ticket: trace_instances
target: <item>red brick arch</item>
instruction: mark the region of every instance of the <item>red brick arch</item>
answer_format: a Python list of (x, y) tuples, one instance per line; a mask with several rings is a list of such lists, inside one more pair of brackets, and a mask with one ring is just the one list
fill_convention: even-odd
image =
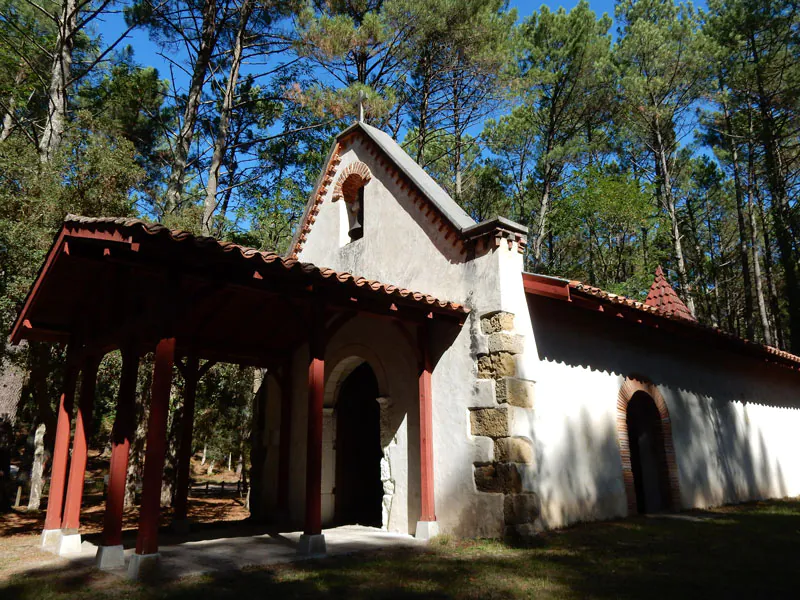
[(372, 179), (371, 173), (367, 165), (359, 161), (357, 161), (346, 166), (338, 178), (333, 190), (332, 198), (335, 201), (343, 198), (347, 203), (355, 199), (357, 191)]
[(641, 392), (649, 396), (654, 402), (660, 417), (660, 441), (663, 447), (665, 459), (665, 472), (660, 473), (663, 479), (669, 482), (670, 509), (679, 511), (681, 504), (678, 471), (672, 437), (671, 422), (666, 402), (656, 386), (642, 377), (628, 377), (621, 386), (618, 397), (617, 408), (617, 426), (623, 475), (629, 515), (634, 515), (638, 513), (634, 476), (631, 463), (630, 445), (627, 422), (627, 409), (630, 402), (636, 393)]

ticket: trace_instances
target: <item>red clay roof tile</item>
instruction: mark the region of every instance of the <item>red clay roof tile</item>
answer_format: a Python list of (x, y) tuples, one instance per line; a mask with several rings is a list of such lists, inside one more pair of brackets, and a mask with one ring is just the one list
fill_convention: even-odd
[(649, 290), (645, 303), (650, 306), (656, 307), (660, 312), (693, 321), (697, 320), (677, 294), (674, 289), (667, 280), (660, 265), (656, 268), (655, 279)]

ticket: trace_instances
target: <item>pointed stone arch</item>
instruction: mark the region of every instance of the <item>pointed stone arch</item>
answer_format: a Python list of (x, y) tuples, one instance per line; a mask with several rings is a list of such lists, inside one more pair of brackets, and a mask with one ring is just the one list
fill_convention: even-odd
[(667, 405), (657, 386), (643, 377), (631, 376), (625, 379), (619, 391), (617, 405), (617, 428), (628, 513), (630, 515), (638, 514), (637, 501), (631, 456), (627, 417), (628, 406), (635, 394), (642, 392), (652, 399), (658, 411), (660, 419), (660, 441), (664, 452), (666, 473), (661, 473), (669, 486), (670, 510), (679, 510), (681, 506), (681, 500), (679, 482), (679, 477), (672, 435), (671, 422)]
[(359, 189), (364, 186), (372, 179), (372, 175), (368, 166), (360, 160), (347, 165), (337, 179), (333, 191), (332, 196), (333, 202), (343, 198), (347, 202), (354, 200)]

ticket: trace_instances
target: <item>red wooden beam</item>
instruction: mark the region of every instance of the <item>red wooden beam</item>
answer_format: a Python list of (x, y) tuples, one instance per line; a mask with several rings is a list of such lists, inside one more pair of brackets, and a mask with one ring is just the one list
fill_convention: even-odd
[(166, 451), (167, 420), (174, 359), (175, 338), (167, 338), (160, 341), (156, 347), (151, 395), (150, 413), (149, 418), (139, 524), (135, 553), (140, 556), (157, 554), (158, 549), (158, 531), (160, 511), (160, 497)]
[(78, 369), (76, 344), (72, 343), (68, 346), (62, 391), (59, 401), (58, 415), (52, 465), (46, 518), (44, 527), (45, 531), (60, 529), (61, 525), (70, 441), (71, 423)]
[(92, 416), (98, 368), (101, 360), (100, 356), (92, 354), (85, 356), (82, 370), (79, 406), (76, 420), (67, 491), (61, 528), (67, 533), (78, 533), (87, 459), (88, 443), (88, 435), (91, 428)]
[(421, 511), (420, 520), (428, 522), (436, 521), (434, 494), (433, 449), (432, 397), (431, 378), (431, 363), (429, 345), (428, 326), (422, 323), (419, 327), (419, 336), (420, 358), (418, 387), (419, 387), (420, 450)]
[(118, 546), (122, 544), (122, 523), (126, 480), (130, 446), (135, 429), (135, 400), (139, 361), (139, 354), (130, 348), (122, 351), (122, 369), (118, 393), (117, 410), (112, 432), (112, 447), (102, 541), (102, 546)]
[(321, 307), (314, 306), (313, 311), (309, 343), (308, 394), (308, 424), (307, 447), (305, 526), (304, 531), (305, 535), (317, 535), (321, 533), (321, 496), (322, 462), (323, 407), (324, 395), (324, 348), (325, 344), (323, 311)]
[(562, 300), (570, 301), (570, 293), (569, 282), (552, 278), (525, 273), (523, 273), (523, 285), (526, 293)]

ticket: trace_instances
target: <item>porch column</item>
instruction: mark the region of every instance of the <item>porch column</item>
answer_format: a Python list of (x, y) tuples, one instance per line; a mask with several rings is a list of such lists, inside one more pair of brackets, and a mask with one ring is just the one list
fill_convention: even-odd
[(93, 354), (88, 354), (84, 357), (82, 372), (79, 404), (76, 420), (66, 497), (62, 522), (61, 526), (62, 532), (58, 547), (58, 555), (79, 553), (81, 541), (79, 532), (80, 522), (80, 513), (85, 479), (88, 445), (88, 437), (91, 427), (93, 409), (97, 375), (101, 357)]
[(181, 435), (177, 459), (177, 476), (172, 528), (178, 531), (188, 531), (187, 515), (188, 511), (188, 498), (190, 475), (190, 466), (194, 419), (197, 384), (199, 379), (199, 359), (195, 356), (188, 356), (186, 360), (186, 367), (184, 373), (185, 384), (183, 408), (183, 421), (181, 425)]
[(60, 395), (49, 490), (46, 517), (41, 539), (42, 548), (57, 549), (61, 535), (61, 525), (70, 441), (71, 423), (74, 401), (75, 388), (79, 369), (75, 357), (76, 351), (71, 343), (68, 349), (61, 395)]
[(291, 436), (292, 408), (292, 374), (291, 363), (285, 365), (281, 382), (281, 401), (279, 443), (279, 455), (277, 491), (277, 506), (279, 518), (289, 520), (289, 491)]
[(415, 537), (422, 539), (429, 539), (438, 534), (438, 525), (435, 514), (433, 460), (433, 431), (431, 373), (432, 369), (430, 355), (428, 326), (424, 324), (419, 327), (420, 364), (418, 385), (419, 389), (420, 454), (421, 516), (416, 528)]
[(128, 569), (128, 578), (138, 579), (157, 567), (159, 557), (158, 550), (158, 532), (160, 512), (160, 499), (166, 451), (167, 418), (174, 360), (175, 338), (161, 339), (156, 347), (149, 416), (138, 531), (135, 554), (131, 558)]
[(135, 400), (139, 361), (138, 353), (131, 349), (122, 351), (122, 369), (119, 387), (116, 414), (112, 432), (112, 446), (102, 539), (96, 554), (96, 565), (101, 569), (124, 568), (124, 558), (122, 542), (122, 525), (125, 489), (130, 446), (135, 426)]
[(309, 347), (308, 396), (308, 423), (307, 446), (305, 522), (304, 533), (301, 537), (298, 551), (302, 554), (322, 554), (326, 552), (325, 540), (321, 528), (321, 495), (322, 461), (323, 406), (324, 396), (324, 321), (321, 307), (316, 307), (313, 314)]

